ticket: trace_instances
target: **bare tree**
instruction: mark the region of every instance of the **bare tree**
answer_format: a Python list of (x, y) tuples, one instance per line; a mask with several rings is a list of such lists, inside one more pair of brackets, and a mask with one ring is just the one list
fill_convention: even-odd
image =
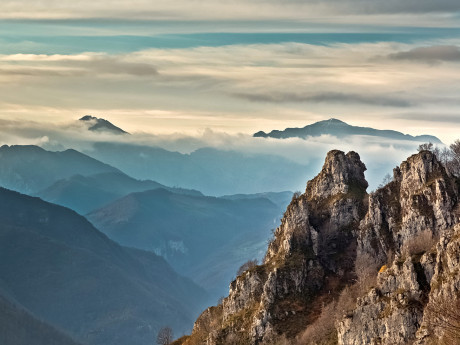
[(366, 293), (371, 287), (376, 285), (377, 277), (380, 265), (373, 256), (367, 253), (362, 253), (357, 255), (355, 263), (355, 273), (357, 277), (356, 286), (359, 295)]
[(445, 147), (444, 148), (440, 150), (439, 154), (438, 159), (443, 165), (443, 166), (447, 168), (448, 166), (448, 164), (451, 158), (451, 152), (449, 148)]
[(381, 188), (385, 186), (389, 183), (393, 181), (393, 176), (391, 174), (387, 173), (384, 177), (381, 183), (378, 187), (379, 188)]
[(450, 157), (448, 165), (449, 172), (456, 176), (460, 176), (460, 140), (456, 140), (453, 144), (450, 145)]
[(257, 259), (253, 259), (255, 260), (249, 260), (242, 265), (240, 267), (237, 272), (237, 276), (241, 275), (244, 272), (250, 269), (256, 267), (258, 263)]
[(418, 148), (418, 150), (419, 152), (424, 151), (433, 151), (433, 143), (429, 142), (429, 143), (420, 144)]
[(173, 332), (171, 328), (167, 326), (161, 328), (158, 333), (156, 343), (160, 345), (168, 345), (172, 343), (173, 339)]
[(452, 299), (448, 299), (444, 297), (439, 298), (430, 302), (426, 309), (425, 318), (427, 321), (428, 328), (433, 332), (440, 332), (443, 336), (442, 340), (445, 345), (456, 345), (460, 344), (460, 296), (456, 296)]

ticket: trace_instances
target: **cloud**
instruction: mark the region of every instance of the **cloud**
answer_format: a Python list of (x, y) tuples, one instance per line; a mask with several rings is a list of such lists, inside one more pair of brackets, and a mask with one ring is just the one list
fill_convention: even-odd
[(231, 19), (237, 21), (243, 19), (257, 20), (266, 19), (296, 19), (321, 18), (334, 17), (338, 19), (343, 19), (343, 15), (364, 14), (409, 14), (454, 13), (460, 11), (460, 6), (457, 0), (440, 0), (436, 1), (428, 0), (388, 0), (384, 1), (378, 0), (235, 0), (230, 2), (223, 0), (157, 0), (153, 2), (149, 0), (133, 0), (128, 2), (124, 0), (108, 0), (104, 1), (82, 0), (78, 1), (66, 0), (44, 0), (40, 1), (22, 0), (3, 0), (1, 18), (38, 18), (57, 19), (80, 18), (119, 18), (169, 20), (204, 20)]
[(105, 54), (96, 54), (61, 55), (31, 54), (23, 54), (1, 55), (0, 60), (3, 63), (0, 68), (0, 75), (35, 76), (51, 77), (55, 76), (66, 77), (87, 75), (94, 76), (103, 74), (112, 75), (128, 75), (140, 77), (146, 77), (158, 75), (157, 69), (152, 65), (147, 63), (127, 61), (124, 56), (112, 56)]
[(408, 51), (401, 52), (395, 53), (388, 55), (388, 58), (395, 60), (406, 60), (422, 62), (428, 63), (445, 62), (456, 62), (460, 61), (460, 48), (456, 46), (450, 45), (439, 45), (435, 46), (421, 47), (414, 48)]
[(289, 93), (285, 93), (269, 93), (265, 94), (261, 93), (257, 94), (251, 93), (243, 93), (235, 94), (235, 96), (241, 98), (256, 102), (281, 103), (295, 102), (316, 103), (330, 103), (353, 104), (360, 103), (360, 104), (396, 107), (408, 107), (412, 105), (411, 102), (396, 97), (392, 98), (385, 95), (373, 95), (357, 94), (334, 92), (326, 92), (311, 94)]
[(88, 130), (84, 123), (77, 120), (59, 123), (26, 121), (0, 120), (0, 145), (7, 144), (30, 144), (39, 145), (49, 150), (62, 150), (71, 148), (90, 153), (95, 142), (114, 142), (163, 148), (168, 150), (189, 153), (202, 147), (211, 147), (222, 150), (231, 150), (245, 153), (251, 155), (266, 154), (282, 156), (298, 163), (310, 165), (309, 178), (313, 177), (317, 173), (326, 154), (329, 150), (338, 149), (345, 151), (353, 150), (358, 152), (369, 169), (367, 176), (372, 189), (378, 184), (386, 173), (408, 156), (416, 151), (418, 144), (414, 142), (387, 140), (374, 137), (358, 136), (342, 139), (326, 135), (305, 140), (296, 138), (292, 138), (283, 140), (255, 138), (246, 134), (229, 134), (224, 132), (207, 129), (197, 132), (193, 135), (189, 135), (178, 133), (163, 135), (155, 135), (144, 133), (134, 133), (129, 136), (119, 136), (108, 133), (96, 133)]
[[(428, 118), (404, 117), (404, 113), (441, 114), (454, 114), (460, 111), (457, 92), (460, 82), (455, 64), (439, 64), (428, 69), (422, 64), (409, 64), (402, 60), (375, 59), (375, 55), (384, 56), (417, 48), (419, 44), (406, 44), (390, 42), (317, 45), (297, 43), (240, 45), (175, 49), (152, 49), (123, 54), (82, 53), (71, 55), (16, 54), (0, 56), (0, 118), (29, 120), (39, 118), (59, 122), (90, 114), (109, 119), (130, 133), (141, 131), (156, 133), (194, 133), (200, 129), (208, 128), (229, 133), (251, 133), (289, 127), (302, 127), (310, 123), (332, 117), (336, 117), (356, 125), (380, 128), (407, 128), (408, 134), (427, 133), (437, 135), (446, 143), (457, 137), (455, 127), (433, 122)], [(442, 45), (458, 46), (460, 42), (452, 40)]]

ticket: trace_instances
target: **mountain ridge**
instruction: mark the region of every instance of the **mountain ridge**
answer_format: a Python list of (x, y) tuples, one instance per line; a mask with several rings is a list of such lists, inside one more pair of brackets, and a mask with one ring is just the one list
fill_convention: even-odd
[(359, 135), (365, 135), (397, 140), (404, 140), (422, 142), (431, 142), (435, 144), (442, 144), (441, 140), (434, 136), (426, 135), (413, 136), (392, 130), (380, 130), (368, 127), (353, 126), (332, 117), (331, 119), (320, 121), (306, 126), (302, 128), (287, 128), (284, 130), (273, 130), (268, 133), (261, 131), (254, 133), (252, 137), (271, 138), (283, 139), (296, 137), (304, 139), (311, 137), (315, 137), (328, 134), (340, 138), (344, 138), (348, 136)]
[(162, 189), (132, 193), (88, 214), (87, 218), (99, 229), (114, 240), (124, 245), (152, 251), (165, 257), (178, 272), (193, 279), (199, 284), (212, 292), (215, 299), (220, 297), (237, 269), (245, 261), (262, 255), (262, 250), (270, 233), (270, 228), (274, 227), (285, 206), (262, 197), (231, 200), (216, 197), (178, 194)]
[(168, 187), (157, 182), (149, 180), (137, 180), (121, 172), (109, 172), (86, 176), (80, 175), (74, 175), (68, 178), (59, 180), (46, 188), (39, 191), (34, 195), (41, 197), (44, 200), (70, 208), (83, 215), (89, 212), (102, 207), (124, 196), (134, 192), (139, 192), (156, 189), (165, 189), (175, 193), (195, 195), (202, 195), (200, 191), (178, 188)]
[(152, 253), (120, 246), (94, 227), (89, 221), (72, 210), (0, 187), (0, 272), (2, 286), (14, 294), (14, 299), (36, 316), (65, 331), (78, 340), (97, 345), (123, 345), (127, 343), (138, 345), (148, 345), (165, 321), (178, 332), (187, 331), (192, 319), (207, 298), (206, 293), (189, 279), (178, 275), (164, 259)]
[(0, 186), (23, 193), (32, 194), (50, 185), (60, 179), (67, 178), (76, 174), (87, 175), (110, 172), (116, 173), (121, 171), (111, 166), (73, 149), (69, 149), (62, 151), (48, 151), (38, 146), (32, 145), (4, 145), (0, 147)]

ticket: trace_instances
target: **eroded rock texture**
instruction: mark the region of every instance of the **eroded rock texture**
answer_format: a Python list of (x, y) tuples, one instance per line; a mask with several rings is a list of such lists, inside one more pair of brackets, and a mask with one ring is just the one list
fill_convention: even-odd
[[(327, 303), (345, 287), (355, 281), (355, 262), (357, 255), (370, 258), (374, 264), (385, 265), (380, 271), (376, 285), (357, 300), (355, 308), (336, 323), (338, 344), (349, 345), (376, 344), (406, 344), (416, 341), (418, 345), (427, 344), (433, 336), (442, 337), (442, 330), (433, 329), (428, 320), (427, 307), (440, 297), (454, 299), (460, 296), (459, 264), (460, 260), (460, 229), (454, 226), (458, 223), (458, 186), (431, 152), (423, 151), (410, 157), (394, 170), (394, 180), (368, 196), (366, 189), (368, 185), (364, 176), (365, 167), (357, 153), (334, 150), (328, 153), (321, 172), (307, 184), (305, 193), (295, 196), (286, 211), (281, 223), (268, 247), (263, 263), (241, 274), (230, 285), (229, 294), (220, 305), (207, 309), (196, 322), (192, 335), (183, 340), (183, 344), (265, 344), (281, 335), (293, 339), (314, 321), (322, 304)], [(415, 240), (421, 238), (429, 241), (428, 246)], [(438, 245), (432, 246), (440, 238)]]

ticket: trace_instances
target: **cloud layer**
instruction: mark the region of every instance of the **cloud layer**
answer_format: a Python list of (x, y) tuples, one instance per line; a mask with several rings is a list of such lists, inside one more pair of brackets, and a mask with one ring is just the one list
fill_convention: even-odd
[(222, 0), (157, 0), (153, 2), (148, 0), (133, 0), (128, 2), (124, 0), (101, 0), (97, 1), (83, 0), (78, 1), (66, 0), (45, 0), (41, 1), (27, 0), (8, 0), (2, 2), (2, 8), (1, 17), (6, 18), (108, 18), (125, 18), (175, 20), (200, 20), (225, 18), (240, 19), (277, 19), (282, 18), (299, 19), (359, 14), (409, 14), (454, 13), (460, 11), (459, 1), (451, 0), (408, 0), (404, 1), (394, 0), (381, 1), (377, 0), (309, 0), (305, 1), (295, 0), (236, 0), (231, 2)]
[[(212, 128), (219, 131), (252, 133), (261, 130), (267, 131), (289, 127), (302, 127), (315, 121), (336, 117), (354, 124), (382, 129), (402, 128), (409, 134), (434, 134), (447, 143), (456, 139), (460, 104), (456, 90), (460, 88), (457, 57), (460, 41), (450, 40), (432, 46), (392, 42), (316, 45), (298, 43), (236, 45), (177, 49), (151, 49), (122, 54), (86, 53), (53, 55), (39, 54), (0, 54), (0, 119), (32, 120), (37, 119), (71, 120), (88, 114), (111, 119), (130, 132), (170, 133), (175, 132), (196, 133), (197, 129)], [(439, 63), (425, 65), (432, 60)]]
[(460, 49), (458, 46), (448, 45), (436, 45), (438, 46), (417, 47), (410, 50), (396, 53), (389, 55), (389, 59), (398, 60), (419, 61), (429, 63), (433, 63), (446, 61), (451, 62), (460, 62)]
[[(375, 189), (386, 173), (391, 173), (393, 167), (415, 152), (418, 144), (414, 142), (387, 140), (375, 137), (357, 136), (346, 139), (339, 139), (326, 135), (305, 140), (294, 138), (284, 140), (256, 138), (246, 134), (229, 134), (208, 129), (198, 132), (194, 135), (185, 135), (180, 133), (164, 135), (156, 135), (137, 133), (133, 135), (121, 136), (113, 134), (88, 131), (87, 126), (80, 121), (64, 122), (59, 124), (46, 122), (0, 120), (0, 145), (7, 144), (22, 144), (38, 145), (50, 150), (61, 150), (72, 148), (91, 154), (95, 142), (112, 142), (159, 147), (172, 151), (178, 151), (184, 153), (189, 153), (203, 147), (211, 147), (223, 150), (230, 150), (243, 152), (249, 155), (265, 154), (282, 156), (308, 167), (307, 178), (313, 178), (319, 170), (327, 152), (333, 149), (339, 149), (345, 151), (353, 150), (358, 152), (369, 169), (366, 174), (371, 189)], [(297, 189), (302, 190), (305, 186), (301, 184)]]

